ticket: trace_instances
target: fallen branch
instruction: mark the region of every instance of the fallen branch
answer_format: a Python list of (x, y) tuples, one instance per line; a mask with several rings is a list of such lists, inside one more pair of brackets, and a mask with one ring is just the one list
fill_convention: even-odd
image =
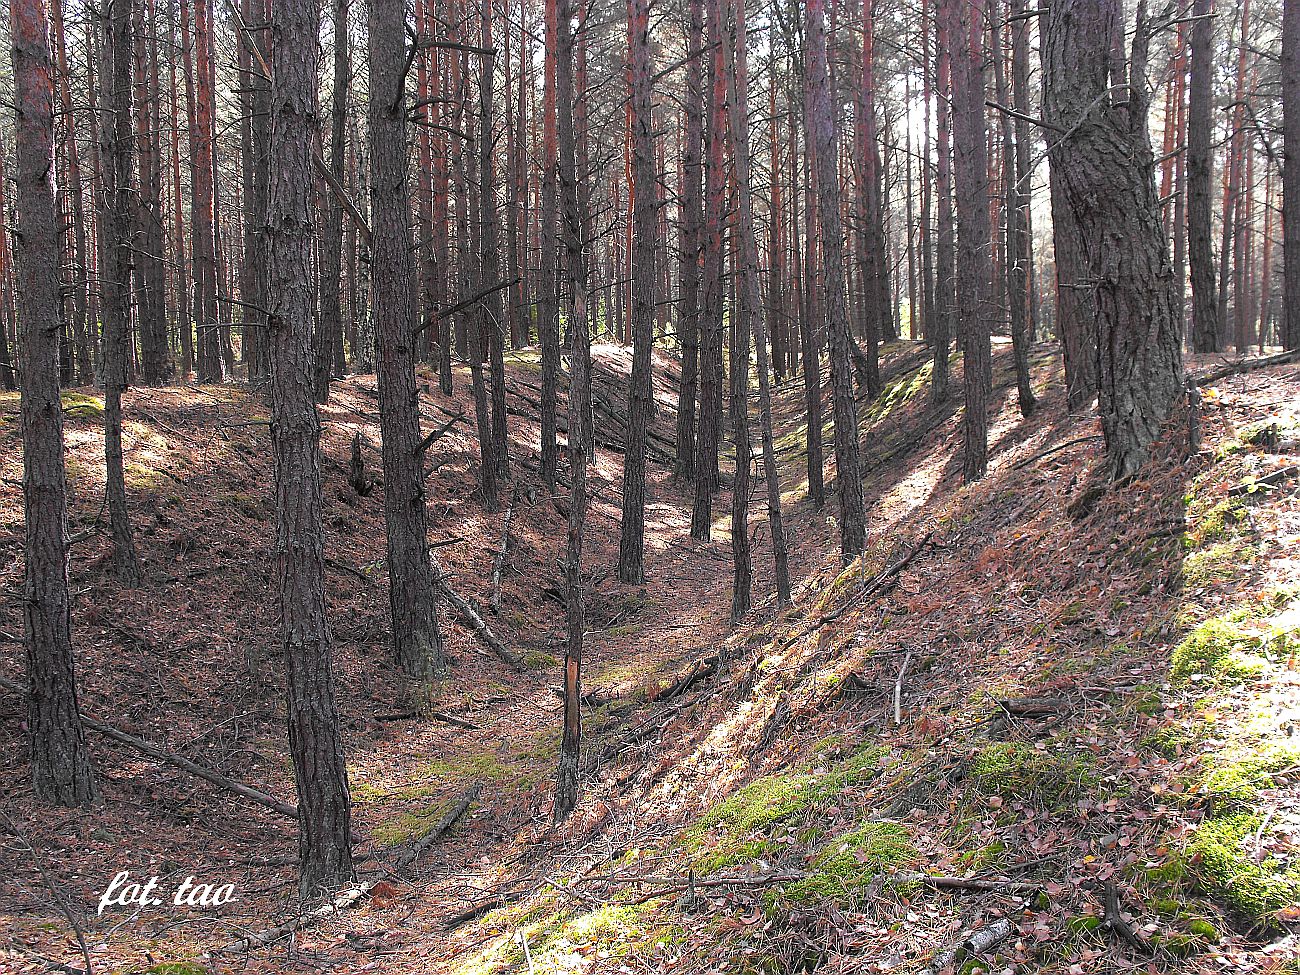
[(1202, 376), (1194, 378), (1197, 384), (1202, 386), (1233, 375), (1268, 367), (1290, 363), (1300, 358), (1300, 351), (1291, 351), (1269, 356), (1243, 359), (1231, 362)]
[(1294, 465), (1289, 465), (1251, 481), (1244, 482), (1229, 489), (1228, 493), (1229, 497), (1239, 497), (1254, 493), (1262, 488), (1269, 487), (1275, 487), (1290, 480), (1300, 474), (1300, 466)]
[(1079, 437), (1039, 452), (1014, 464), (1012, 469), (1018, 470), (1027, 467), (1037, 461), (1074, 446), (1101, 439), (1102, 435), (1090, 435), (1083, 437)]
[(392, 866), (374, 879), (345, 890), (329, 902), (309, 912), (297, 916), (281, 924), (218, 948), (221, 952), (242, 952), (264, 947), (290, 934), (316, 924), (343, 911), (366, 899), (377, 885), (407, 868), (427, 849), (455, 825), (481, 793), (483, 784), (477, 783), (440, 819), (431, 832), (403, 853)]
[(1149, 954), (1149, 947), (1128, 922), (1122, 916), (1118, 889), (1113, 881), (1106, 881), (1104, 893), (1104, 916), (1102, 927), (1106, 931), (1114, 934), (1140, 953)]
[(953, 967), (970, 955), (982, 954), (1009, 937), (1016, 928), (1009, 920), (1001, 919), (994, 922), (987, 927), (969, 934), (959, 944), (936, 955), (924, 971), (923, 975), (935, 975), (945, 969)]
[(500, 609), (500, 596), (501, 578), (504, 561), (507, 555), (510, 542), (510, 532), (515, 502), (513, 492), (505, 520), (500, 548), (494, 560), (492, 575), (492, 587), (489, 605), (494, 615), (499, 615)]
[(515, 671), (521, 673), (527, 670), (523, 660), (504, 645), (474, 608), (470, 602), (452, 589), (445, 576), (435, 563), (435, 573), (439, 587), (448, 600), (461, 614), (475, 632), (495, 655)]
[(399, 713), (375, 715), (375, 720), (382, 722), (393, 722), (423, 718), (471, 730), (481, 730), (480, 726), (467, 721), (439, 711), (412, 711)]
[(891, 566), (883, 570), (866, 582), (844, 605), (829, 613), (823, 614), (812, 628), (816, 628), (837, 619), (863, 599), (879, 592), (885, 584), (902, 573), (921, 553), (929, 544), (935, 530), (930, 528), (903, 558)]
[[(83, 725), (89, 729), (135, 749), (159, 761), (189, 773), (221, 788), (239, 795), (296, 821), (298, 814), (296, 807), (276, 799), (252, 787), (229, 778), (180, 756), (168, 752), (140, 738), (122, 731), (108, 724), (83, 714), (79, 717)], [(28, 696), (29, 689), (0, 676), (0, 687), (24, 697)]]
[(443, 436), (457, 423), (465, 419), (464, 413), (458, 413), (450, 418), (423, 438), (413, 451), (417, 457), (422, 457), (429, 447)]

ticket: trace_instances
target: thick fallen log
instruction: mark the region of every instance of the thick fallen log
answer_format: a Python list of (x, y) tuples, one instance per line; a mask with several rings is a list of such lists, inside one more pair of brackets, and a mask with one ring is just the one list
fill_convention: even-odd
[(331, 901), (307, 913), (298, 915), (281, 924), (220, 947), (218, 951), (230, 953), (250, 951), (273, 943), (293, 933), (332, 917), (366, 899), (378, 885), (409, 867), (426, 850), (443, 836), (461, 819), (481, 793), (483, 784), (477, 783), (440, 819), (431, 832), (401, 854), (392, 866), (374, 879), (347, 889), (338, 895)]
[[(143, 753), (159, 761), (200, 778), (227, 791), (237, 794), (296, 821), (298, 817), (296, 806), (281, 801), (248, 785), (229, 778), (183, 757), (166, 751), (142, 739), (82, 713), (81, 722), (89, 729)], [(0, 676), (0, 686), (25, 698), (29, 693), (27, 688)]]

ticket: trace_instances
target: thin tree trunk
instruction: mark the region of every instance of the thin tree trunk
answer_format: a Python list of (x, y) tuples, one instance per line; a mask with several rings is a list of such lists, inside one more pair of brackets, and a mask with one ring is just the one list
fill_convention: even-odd
[(689, 59), (685, 67), (685, 127), (681, 166), (679, 294), (677, 306), (677, 323), (682, 352), (676, 428), (676, 475), (689, 480), (696, 475), (696, 420), (700, 365), (700, 316), (699, 311), (701, 236), (701, 179), (703, 144), (703, 0), (687, 0), (687, 52)]
[(700, 325), (700, 345), (701, 397), (695, 468), (696, 477), (690, 536), (706, 541), (710, 538), (712, 522), (712, 497), (719, 485), (718, 457), (721, 435), (723, 326), (723, 224), (726, 205), (726, 176), (724, 168), (724, 147), (727, 122), (726, 82), (722, 52), (721, 0), (709, 0), (706, 15), (708, 44), (711, 50), (707, 132), (708, 146), (705, 173), (705, 223), (702, 238), (702, 295)]
[[(739, 243), (737, 331), (738, 342), (733, 353), (733, 425), (737, 459), (737, 480), (733, 491), (732, 524), (733, 559), (735, 564), (732, 619), (737, 622), (748, 612), (750, 599), (748, 524), (749, 493), (747, 487), (749, 461), (747, 403), (748, 390), (749, 330), (756, 334), (762, 455), (779, 606), (789, 605), (791, 597), (787, 550), (781, 511), (780, 480), (773, 439), (768, 344), (761, 299), (758, 245), (752, 203), (751, 153), (748, 114), (747, 26), (743, 0), (728, 0), (735, 20), (735, 35), (725, 45), (733, 111), (730, 129), (732, 154), (739, 205), (737, 216)], [(742, 469), (747, 473), (743, 482), (740, 476)]]
[(114, 574), (124, 587), (139, 585), (141, 574), (135, 551), (126, 497), (122, 440), (121, 396), (127, 386), (130, 351), (130, 302), (132, 261), (130, 235), (132, 211), (131, 173), (132, 157), (132, 56), (131, 9), (129, 0), (114, 0), (104, 27), (100, 101), (102, 146), (100, 152), (104, 186), (105, 210), (102, 216), (104, 265), (100, 283), (104, 322), (104, 344), (106, 500), (110, 524), (111, 557)]
[(541, 364), (540, 449), (540, 464), (543, 483), (548, 493), (555, 494), (558, 454), (557, 445), (558, 379), (560, 367), (560, 341), (558, 321), (559, 302), (557, 276), (558, 257), (557, 242), (560, 229), (558, 223), (558, 150), (556, 89), (559, 34), (557, 0), (545, 0), (545, 19), (543, 119), (543, 164), (539, 284), (538, 325)]
[(804, 28), (808, 53), (809, 117), (816, 168), (825, 309), (830, 350), (836, 465), (836, 488), (840, 504), (841, 561), (846, 564), (864, 551), (866, 534), (859, 452), (858, 425), (850, 352), (851, 340), (846, 302), (839, 183), (837, 172), (838, 136), (828, 68), (824, 0), (810, 0), (806, 3)]
[(27, 727), (33, 787), (38, 801), (67, 806), (88, 806), (95, 797), (94, 778), (79, 714), (69, 619), (66, 482), (59, 376), (59, 281), (50, 271), (57, 266), (59, 237), (54, 191), (54, 119), (48, 23), (40, 0), (10, 0), (11, 62), (14, 79), (17, 219), (15, 229), (16, 288), (20, 309), (22, 378), (20, 404), (22, 430), (25, 549), (23, 598), (24, 636), (29, 688)]
[(1213, 0), (1194, 0), (1192, 11), (1194, 19), (1190, 29), (1190, 68), (1187, 137), (1187, 215), (1188, 257), (1193, 305), (1192, 314), (1192, 337), (1196, 352), (1216, 352), (1221, 350), (1218, 314), (1215, 291), (1215, 275), (1211, 244), (1211, 187), (1213, 175), (1212, 132), (1213, 21), (1210, 15)]
[(949, 358), (955, 322), (955, 255), (950, 138), (953, 111), (951, 77), (951, 41), (945, 0), (936, 0), (936, 81), (938, 108), (936, 147), (937, 159), (935, 191), (937, 198), (936, 264), (935, 287), (935, 324), (932, 342), (933, 360), (931, 391), (931, 403), (936, 406), (947, 399), (949, 385)]
[(631, 224), (633, 231), (631, 321), (633, 356), (628, 405), (628, 432), (624, 461), (619, 576), (623, 583), (639, 585), (644, 582), (644, 535), (648, 423), (653, 413), (652, 378), (653, 321), (656, 307), (655, 273), (657, 208), (651, 88), (648, 0), (628, 0), (628, 19), (631, 146), (633, 187)]
[(952, 45), (954, 150), (956, 188), (957, 251), (956, 255), (957, 301), (963, 359), (964, 417), (963, 477), (967, 484), (982, 477), (987, 469), (988, 394), (991, 374), (989, 320), (991, 269), (990, 264), (991, 232), (985, 99), (986, 75), (983, 45), (984, 0), (947, 0)]

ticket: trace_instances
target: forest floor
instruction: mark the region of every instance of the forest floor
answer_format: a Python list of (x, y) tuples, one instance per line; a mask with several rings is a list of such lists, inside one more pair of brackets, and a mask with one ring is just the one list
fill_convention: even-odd
[[(477, 446), (464, 419), (430, 451), (431, 540), (454, 588), (472, 599), (528, 669), (512, 674), (448, 607), (442, 625), (454, 663), (450, 679), (413, 689), (387, 660), (382, 488), (359, 498), (345, 479), (355, 433), (377, 478), (378, 403), (371, 375), (336, 383), (323, 413), (329, 599), (362, 879), (376, 880), (476, 782), (484, 793), (457, 827), (358, 905), (250, 953), (221, 948), (295, 915), (295, 824), (261, 807), (90, 734), (103, 800), (89, 811), (49, 810), (30, 801), (21, 701), (0, 690), (0, 808), (10, 820), (0, 850), (0, 969), (197, 975), (204, 971), (448, 972), (916, 971), (972, 933), (1002, 936), (954, 970), (1088, 972), (1143, 970), (1297, 972), (1300, 882), (1300, 502), (1291, 468), (1300, 461), (1300, 377), (1294, 364), (1221, 379), (1205, 396), (1202, 450), (1188, 460), (1180, 428), (1134, 484), (1093, 491), (1102, 446), (1094, 419), (1069, 417), (1054, 350), (1033, 355), (1039, 408), (1025, 421), (1016, 409), (1008, 348), (996, 348), (989, 477), (960, 486), (960, 365), (948, 401), (931, 408), (926, 350), (902, 341), (885, 350), (886, 392), (863, 408), (870, 540), (865, 555), (841, 572), (833, 492), (820, 510), (806, 496), (800, 382), (778, 388), (775, 407), (796, 604), (777, 611), (761, 483), (751, 499), (756, 608), (737, 629), (730, 628), (729, 496), (719, 493), (711, 543), (689, 539), (691, 489), (673, 482), (665, 456), (651, 457), (645, 586), (617, 583), (621, 410), (630, 356), (614, 346), (597, 347), (598, 449), (586, 563), (590, 575), (582, 802), (564, 827), (550, 825), (549, 804), (559, 736), (563, 610), (552, 595), (565, 520), (537, 486), (536, 357), (524, 352), (509, 362), (516, 497), (498, 613), (487, 610), (506, 511), (484, 513), (476, 494)], [(93, 389), (66, 393), (78, 673), (84, 712), (279, 797), (292, 799), (271, 573), (270, 461), (264, 398), (243, 388), (187, 386), (127, 393), (127, 480), (147, 584), (123, 592), (104, 570), (101, 406)], [(0, 641), (0, 675), (21, 681), (21, 464), (15, 395), (0, 397)], [(121, 870), (167, 894), (185, 880), (236, 886), (229, 905), (96, 908)], [(426, 373), (420, 381), (426, 428), (472, 409), (465, 375), (449, 399)], [(657, 361), (657, 450), (672, 441), (674, 361)]]

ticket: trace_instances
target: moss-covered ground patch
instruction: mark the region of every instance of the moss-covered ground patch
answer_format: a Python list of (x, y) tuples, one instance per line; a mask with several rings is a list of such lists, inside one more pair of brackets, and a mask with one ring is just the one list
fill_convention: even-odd
[(1217, 816), (1199, 825), (1185, 848), (1190, 875), (1199, 889), (1237, 914), (1249, 923), (1269, 924), (1274, 914), (1284, 908), (1300, 903), (1300, 863), (1265, 851), (1263, 834), (1267, 827), (1262, 814), (1248, 812)]
[(796, 903), (847, 897), (880, 874), (913, 863), (919, 855), (906, 828), (898, 824), (887, 822), (868, 822), (833, 841), (815, 860), (809, 876), (774, 890), (768, 899), (769, 905), (786, 901)]
[(986, 793), (1045, 803), (1051, 805), (1071, 797), (1092, 779), (1088, 761), (1081, 755), (1043, 750), (1018, 742), (997, 742), (984, 747), (976, 755), (970, 767), (969, 774), (977, 788)]

